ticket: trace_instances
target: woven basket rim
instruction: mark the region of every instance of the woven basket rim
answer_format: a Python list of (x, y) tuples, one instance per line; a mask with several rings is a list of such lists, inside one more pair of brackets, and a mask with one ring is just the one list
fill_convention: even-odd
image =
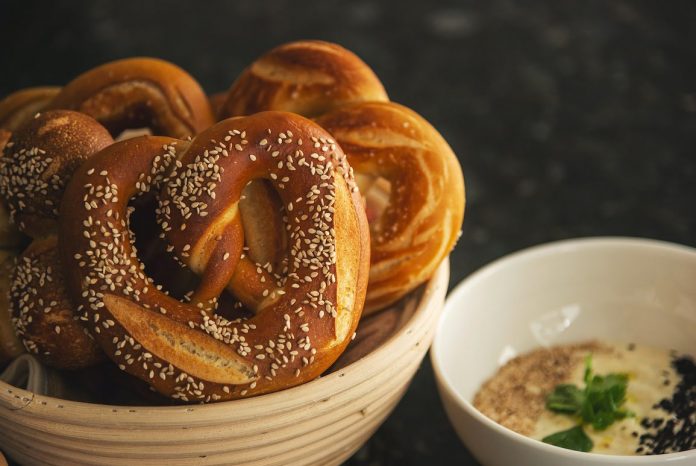
[[(442, 311), (432, 303), (437, 302), (438, 292), (447, 289), (449, 277), (449, 259), (445, 259), (436, 271), (432, 278), (413, 293), (420, 293), (420, 297), (412, 316), (392, 335), (378, 347), (360, 359), (345, 367), (301, 385), (276, 392), (245, 399), (198, 405), (146, 406), (111, 405), (68, 400), (37, 394), (0, 381), (0, 402), (5, 401), (17, 405), (13, 399), (26, 400), (26, 405), (13, 408), (7, 408), (0, 405), (0, 409), (22, 410), (32, 405), (30, 410), (36, 416), (35, 408), (40, 407), (40, 416), (64, 418), (74, 411), (79, 411), (82, 416), (87, 414), (98, 415), (128, 412), (130, 421), (140, 423), (152, 416), (180, 415), (184, 412), (190, 421), (195, 422), (199, 415), (209, 419), (213, 413), (219, 414), (234, 413), (235, 418), (252, 416), (259, 413), (259, 409), (270, 409), (276, 413), (285, 410), (297, 409), (298, 405), (316, 402), (350, 389), (356, 383), (348, 383), (352, 380), (365, 378), (359, 374), (369, 367), (374, 371), (402, 355), (400, 349), (409, 347), (421, 332), (415, 330), (427, 331), (426, 322)], [(429, 325), (435, 325), (436, 318)], [(373, 364), (381, 359), (380, 364)]]

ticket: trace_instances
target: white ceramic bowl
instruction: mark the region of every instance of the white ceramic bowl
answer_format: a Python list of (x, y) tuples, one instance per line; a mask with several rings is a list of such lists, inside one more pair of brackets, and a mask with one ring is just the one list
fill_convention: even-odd
[(594, 339), (623, 341), (669, 348), (696, 356), (696, 249), (652, 240), (621, 238), (590, 238), (558, 242), (531, 248), (496, 261), (470, 276), (453, 291), (448, 299), (436, 333), (431, 355), (440, 394), (448, 416), (459, 436), (476, 458), (486, 466), (512, 466), (651, 465), (696, 466), (696, 451), (652, 456), (615, 456), (576, 452), (545, 444), (518, 434), (492, 421), (473, 407), (471, 401), (482, 383), (496, 372), (497, 368), (512, 357), (536, 347)]

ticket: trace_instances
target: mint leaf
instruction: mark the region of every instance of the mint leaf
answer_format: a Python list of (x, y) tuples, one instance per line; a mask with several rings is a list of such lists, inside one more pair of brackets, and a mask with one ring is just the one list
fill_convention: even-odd
[(624, 374), (609, 374), (605, 376), (593, 375), (592, 370), (592, 355), (588, 354), (585, 359), (585, 369), (583, 379), (586, 387), (582, 389), (573, 384), (560, 384), (547, 396), (546, 404), (548, 410), (581, 418), (581, 424), (572, 429), (556, 433), (546, 437), (541, 441), (562, 447), (580, 451), (589, 451), (592, 447), (592, 442), (583, 429), (583, 424), (590, 424), (596, 431), (603, 431), (615, 422), (635, 414), (620, 407), (625, 403), (628, 383), (628, 376)]
[(542, 442), (564, 448), (577, 451), (588, 452), (593, 448), (593, 442), (586, 434), (581, 425), (579, 425), (572, 428), (552, 434), (543, 438)]
[(620, 407), (625, 401), (628, 382), (628, 378), (626, 374), (610, 374), (606, 376), (593, 376), (589, 381), (585, 389), (585, 401), (580, 413), (582, 418), (585, 423), (590, 423), (597, 430), (604, 430), (617, 420), (621, 420), (631, 413), (620, 409)]
[(561, 384), (556, 386), (553, 392), (548, 395), (546, 402), (546, 408), (552, 411), (569, 414), (579, 414), (585, 400), (585, 396), (584, 391), (580, 390), (576, 385), (570, 384)]

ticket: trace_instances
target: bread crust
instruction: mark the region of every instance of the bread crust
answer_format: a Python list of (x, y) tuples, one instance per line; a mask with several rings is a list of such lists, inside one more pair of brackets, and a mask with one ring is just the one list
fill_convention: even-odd
[(334, 136), (347, 155), (349, 163), (358, 174), (375, 179), (385, 179), (389, 185), (388, 201), (381, 215), (370, 222), (371, 236), (371, 264), (365, 313), (369, 314), (392, 304), (429, 279), (452, 249), (458, 237), (464, 216), (465, 200), (463, 175), (455, 154), (438, 131), (416, 112), (394, 102), (365, 102), (340, 107), (318, 118), (317, 122)]
[(41, 111), (51, 102), (60, 91), (60, 87), (52, 86), (41, 86), (22, 89), (11, 94), (0, 100), (0, 128), (4, 129), (11, 132), (15, 131)]
[(359, 101), (384, 101), (389, 100), (384, 87), (370, 67), (352, 52), (336, 44), (320, 41), (311, 40), (287, 43), (271, 50), (260, 57), (244, 70), (228, 91), (227, 99), (218, 116), (221, 119), (234, 116), (248, 115), (262, 111), (275, 110), (292, 112), (309, 117), (317, 116), (338, 106)]
[(66, 184), (76, 169), (91, 155), (112, 143), (113, 139), (102, 125), (89, 116), (74, 111), (47, 111), (38, 114), (13, 134), (0, 159), (0, 195), (7, 203), (11, 215), (19, 230), (34, 238), (55, 233), (57, 227), (58, 209)]
[(213, 124), (215, 120), (207, 97), (196, 80), (178, 66), (160, 59), (140, 57), (118, 60), (104, 64), (87, 71), (67, 84), (51, 102), (48, 108), (76, 110), (91, 116), (101, 123), (115, 136), (125, 129), (131, 128), (150, 127), (153, 133), (180, 138), (190, 137)]
[(35, 240), (20, 255), (12, 272), (10, 295), (10, 305), (13, 324), (16, 334), (28, 351), (44, 363), (52, 367), (71, 370), (85, 368), (104, 360), (103, 353), (74, 314), (75, 305), (68, 296), (65, 284), (63, 270), (57, 249), (57, 236), (52, 235)]
[[(187, 144), (166, 138), (143, 137), (117, 143), (98, 153), (78, 170), (64, 195), (61, 219), (60, 244), (70, 292), (89, 322), (89, 330), (110, 358), (122, 369), (148, 383), (161, 393), (181, 401), (216, 401), (258, 395), (301, 384), (318, 376), (336, 360), (351, 338), (360, 316), (366, 290), (369, 261), (369, 232), (361, 200), (340, 148), (320, 126), (298, 115), (282, 112), (265, 112), (248, 117), (223, 121), (203, 132)], [(277, 191), (287, 216), (289, 246), (287, 273), (268, 284), (267, 303), (255, 317), (241, 321), (229, 321), (205, 305), (226, 287), (238, 261), (244, 240), (237, 205), (243, 189), (253, 179), (267, 179)], [(159, 218), (166, 237), (181, 261), (202, 273), (205, 291), (194, 294), (193, 303), (183, 303), (165, 295), (144, 275), (125, 224), (127, 201), (140, 192), (148, 192), (162, 185)], [(116, 200), (107, 204), (92, 197), (99, 189), (119, 192)], [(111, 249), (103, 247), (107, 233), (120, 241)]]

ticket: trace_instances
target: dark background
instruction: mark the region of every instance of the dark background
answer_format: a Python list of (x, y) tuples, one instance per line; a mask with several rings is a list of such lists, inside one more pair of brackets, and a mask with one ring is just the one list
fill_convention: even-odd
[[(442, 2), (361, 0), (350, 2), (251, 1), (221, 2), (165, 1), (0, 2), (0, 95), (31, 85), (63, 84), (81, 72), (108, 60), (135, 55), (157, 56), (175, 62), (195, 76), (209, 93), (226, 89), (246, 64), (273, 46), (296, 39), (315, 38), (338, 42), (361, 56), (379, 75), (393, 100), (416, 109), (441, 131), (460, 158), (467, 185), (467, 209), (462, 237), (452, 256), (452, 285), (495, 258), (527, 246), (564, 238), (595, 235), (625, 235), (655, 238), (696, 246), (696, 2), (563, 1), (543, 0), (532, 2), (504, 0)], [(399, 407), (349, 465), (476, 464), (450, 428), (437, 396), (430, 365), (427, 359)]]

